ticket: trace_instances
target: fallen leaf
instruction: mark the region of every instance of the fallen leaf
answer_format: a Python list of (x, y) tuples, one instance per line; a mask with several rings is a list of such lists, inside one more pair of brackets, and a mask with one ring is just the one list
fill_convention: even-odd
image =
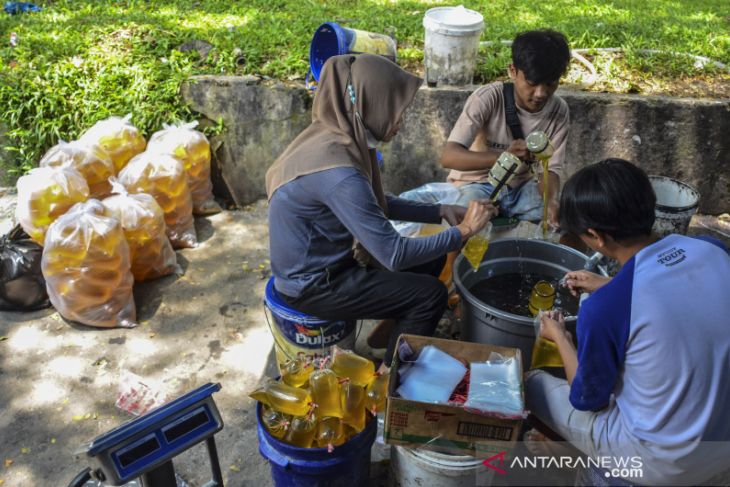
[(3, 485), (4, 484), (4, 480), (2, 479), (0, 479), (0, 485)]
[(55, 444), (56, 442), (56, 438), (51, 438), (50, 442), (52, 443), (50, 444)]
[(156, 333), (152, 332), (154, 333), (150, 333), (149, 336), (148, 334), (149, 338), (154, 338), (156, 335)]
[(229, 467), (231, 471), (238, 472), (240, 472), (240, 468), (235, 465), (232, 465)]
[(0, 336), (0, 342), (7, 340), (8, 340), (9, 337), (7, 336)]
[(6, 468), (10, 467), (13, 463), (14, 461), (11, 459), (5, 459), (4, 462), (5, 469)]
[(29, 454), (31, 451), (31, 449), (27, 447), (22, 447), (21, 449), (21, 453), (24, 454)]

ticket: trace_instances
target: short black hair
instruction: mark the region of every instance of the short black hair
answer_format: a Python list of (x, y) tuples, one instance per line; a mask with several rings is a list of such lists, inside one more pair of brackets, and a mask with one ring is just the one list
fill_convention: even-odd
[(566, 72), (570, 59), (570, 50), (565, 36), (557, 31), (549, 30), (537, 30), (520, 33), (516, 36), (512, 44), (512, 63), (515, 68), (522, 71), (527, 80), (534, 83), (551, 83), (557, 81)]
[(617, 158), (609, 158), (581, 169), (568, 179), (563, 189), (560, 201), (560, 224), (562, 229), (577, 235), (585, 235), (590, 228), (607, 234), (617, 241), (651, 235), (655, 214), (656, 197), (649, 178), (643, 170), (626, 160)]

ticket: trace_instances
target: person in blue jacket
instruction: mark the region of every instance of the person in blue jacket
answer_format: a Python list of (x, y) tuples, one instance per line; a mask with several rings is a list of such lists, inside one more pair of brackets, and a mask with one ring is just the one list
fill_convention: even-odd
[[(552, 312), (541, 317), (540, 335), (556, 343), (565, 367), (567, 382), (542, 371), (529, 371), (526, 378), (526, 405), (536, 417), (585, 454), (594, 457), (624, 458), (640, 464), (641, 477), (624, 478), (627, 482), (649, 485), (694, 485), (708, 481), (713, 484), (730, 470), (730, 298), (730, 257), (723, 244), (712, 238), (671, 235), (658, 239), (652, 234), (656, 198), (648, 177), (640, 168), (623, 159), (608, 159), (581, 169), (566, 182), (560, 201), (560, 227), (579, 236), (588, 247), (620, 262), (622, 269), (611, 279), (581, 270), (566, 274), (567, 285), (575, 293), (591, 293), (579, 308), (576, 349), (560, 315)], [(611, 470), (594, 476), (588, 483), (610, 482)]]
[[(292, 308), (322, 319), (396, 319), (396, 325), (389, 337), (383, 366), (390, 364), (396, 339), (402, 333), (425, 335), (432, 334), (447, 305), (447, 289), (436, 277), (443, 266), (447, 252), (459, 249), (470, 236), (482, 229), (497, 211), (490, 203), (477, 201), (468, 208), (418, 203), (384, 194), (375, 153), (375, 144), (392, 139), (399, 129), (405, 111), (415, 97), (422, 81), (383, 57), (364, 54), (331, 57), (324, 65), (312, 112), (312, 124), (297, 137), (266, 173), (269, 208), (270, 258), (275, 289)], [(388, 219), (439, 224), (444, 218), (454, 226), (436, 235), (422, 238), (401, 238)]]

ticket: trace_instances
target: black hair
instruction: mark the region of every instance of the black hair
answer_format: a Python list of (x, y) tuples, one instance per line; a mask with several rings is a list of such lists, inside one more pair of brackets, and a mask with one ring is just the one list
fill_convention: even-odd
[(522, 71), (526, 79), (534, 84), (551, 83), (559, 80), (566, 71), (570, 60), (570, 51), (567, 40), (563, 34), (552, 30), (538, 30), (520, 33), (516, 36), (512, 44), (512, 63), (515, 68)]
[(617, 158), (609, 158), (581, 169), (568, 179), (563, 189), (560, 201), (560, 225), (562, 229), (577, 235), (585, 235), (590, 228), (609, 235), (616, 241), (651, 235), (652, 228), (655, 218), (656, 197), (649, 178), (643, 170), (628, 161)]

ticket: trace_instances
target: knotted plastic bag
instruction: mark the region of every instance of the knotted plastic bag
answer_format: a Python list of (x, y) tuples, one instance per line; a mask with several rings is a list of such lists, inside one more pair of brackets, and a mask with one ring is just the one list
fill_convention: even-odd
[(50, 306), (46, 290), (46, 286), (41, 269), (42, 247), (31, 240), (23, 231), (19, 224), (6, 235), (0, 238), (0, 310), (21, 311), (29, 311)]
[(140, 282), (153, 279), (174, 273), (178, 268), (175, 253), (166, 235), (166, 228), (163, 211), (153, 197), (145, 193), (129, 194), (124, 186), (112, 179), (113, 195), (103, 200), (103, 204), (111, 215), (120, 221), (130, 250), (131, 270), (135, 280)]
[(106, 151), (111, 159), (115, 169), (115, 173), (119, 173), (135, 155), (144, 152), (146, 145), (146, 141), (138, 129), (130, 123), (131, 114), (124, 117), (110, 117), (95, 124), (82, 135), (79, 140), (86, 144), (97, 145)]
[(89, 187), (89, 196), (93, 198), (103, 198), (111, 193), (111, 185), (107, 179), (115, 175), (114, 165), (106, 152), (100, 146), (87, 144), (77, 141), (67, 143), (62, 141), (46, 152), (39, 164), (40, 167), (71, 167), (77, 170), (85, 179)]
[(43, 245), (48, 226), (75, 204), (86, 200), (89, 195), (89, 188), (85, 179), (77, 170), (69, 167), (42, 167), (33, 169), (19, 179), (17, 183), (18, 197), (16, 211), (17, 220), (28, 235), (39, 244)]
[(182, 163), (171, 155), (145, 152), (134, 157), (118, 176), (119, 182), (124, 185), (129, 193), (147, 193), (153, 196), (164, 212), (167, 235), (174, 248), (187, 248), (196, 246), (197, 242), (192, 213), (192, 201), (184, 169)]
[(195, 129), (199, 122), (195, 121), (187, 124), (173, 125), (164, 124), (164, 129), (155, 133), (151, 136), (148, 144), (147, 151), (171, 154), (182, 162), (186, 172), (193, 201), (193, 214), (204, 215), (217, 213), (222, 210), (213, 198), (210, 176), (210, 169), (211, 155), (209, 142), (205, 135)]
[(50, 226), (45, 243), (42, 260), (42, 271), (46, 280), (49, 297), (56, 310), (66, 319), (97, 327), (136, 327), (136, 310), (132, 292), (133, 278), (130, 268), (129, 250), (120, 221), (111, 216), (103, 204), (94, 198), (86, 202), (77, 204)]

